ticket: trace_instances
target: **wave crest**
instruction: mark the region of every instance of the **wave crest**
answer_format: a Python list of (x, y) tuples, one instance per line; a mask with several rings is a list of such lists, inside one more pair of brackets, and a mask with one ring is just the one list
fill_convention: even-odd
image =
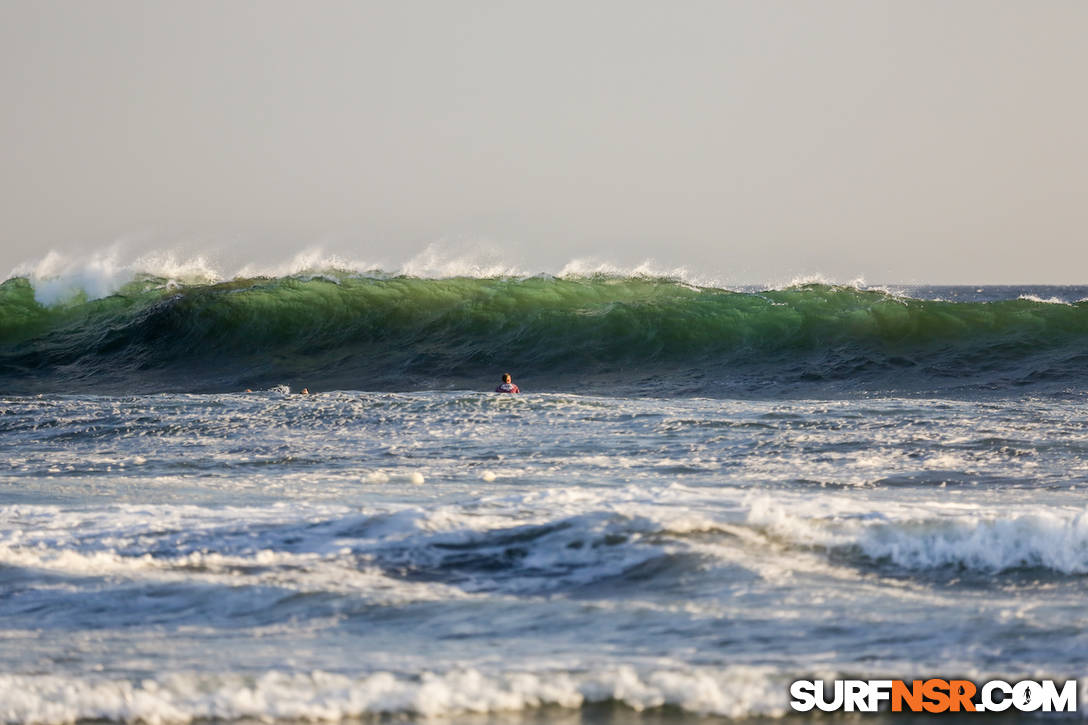
[(806, 548), (813, 548), (878, 565), (889, 564), (905, 571), (930, 572), (948, 568), (980, 575), (1005, 573), (1023, 569), (1044, 569), (1056, 574), (1073, 576), (1088, 574), (1088, 515), (1078, 511), (1051, 509), (1000, 514), (981, 511), (943, 516), (938, 510), (857, 517), (849, 515), (815, 517), (797, 516), (767, 498), (754, 501), (747, 521), (775, 537)]

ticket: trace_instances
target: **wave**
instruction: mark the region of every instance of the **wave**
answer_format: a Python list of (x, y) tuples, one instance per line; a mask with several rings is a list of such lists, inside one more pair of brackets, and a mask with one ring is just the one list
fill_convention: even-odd
[[(721, 585), (738, 564), (771, 582), (785, 578), (844, 576), (890, 561), (921, 575), (949, 564), (985, 575), (1027, 565), (1083, 573), (1088, 565), (1086, 518), (1072, 508), (1032, 506), (1000, 513), (967, 506), (899, 502), (878, 515), (851, 496), (817, 502), (759, 495), (718, 515), (693, 513), (693, 497), (707, 497), (707, 491), (663, 486), (647, 492), (634, 487), (618, 491), (539, 490), (490, 499), (481, 507), (409, 507), (363, 513), (337, 504), (213, 509), (181, 504), (158, 507), (154, 516), (143, 503), (74, 510), (53, 506), (0, 507), (0, 518), (18, 524), (0, 548), (0, 572), (7, 578), (28, 570), (44, 586), (22, 612), (9, 605), (12, 632), (87, 626), (126, 628), (175, 625), (272, 627), (289, 620), (293, 628), (354, 615), (383, 617), (411, 602), (464, 602), (478, 614), (483, 596), (497, 602), (556, 595), (556, 589), (627, 579), (643, 597), (660, 590), (685, 599), (682, 581), (665, 579), (676, 560), (647, 572), (639, 566), (664, 552), (688, 550), (704, 558), (686, 573)], [(768, 663), (743, 657), (693, 664), (653, 656), (615, 663), (604, 654), (576, 659), (546, 654), (495, 664), (428, 659), (426, 665), (378, 663), (333, 672), (285, 663), (275, 671), (161, 671), (155, 676), (127, 678), (110, 673), (0, 674), (0, 713), (10, 722), (65, 722), (318, 721), (397, 716), (452, 717), (477, 713), (522, 713), (550, 708), (583, 710), (590, 720), (595, 707), (630, 720), (635, 713), (675, 711), (736, 718), (786, 715), (788, 684), (818, 667), (825, 680), (838, 675), (808, 661)], [(532, 519), (511, 526), (512, 511), (535, 510)], [(709, 613), (716, 632), (728, 611)], [(888, 673), (909, 678), (910, 667)], [(254, 612), (266, 602), (274, 611)]]
[[(813, 673), (780, 671), (768, 666), (680, 667), (637, 668), (618, 664), (574, 672), (556, 671), (491, 673), (471, 668), (409, 676), (387, 670), (356, 675), (319, 671), (301, 673), (269, 671), (254, 675), (177, 673), (137, 682), (103, 677), (68, 677), (53, 675), (0, 675), (0, 696), (7, 721), (44, 724), (89, 721), (166, 723), (215, 722), (335, 722), (354, 719), (385, 722), (390, 715), (419, 717), (446, 722), (465, 715), (465, 722), (477, 722), (479, 714), (504, 715), (510, 719), (487, 718), (487, 722), (523, 723), (526, 711), (582, 709), (595, 723), (594, 708), (600, 709), (600, 722), (616, 722), (615, 704), (624, 707), (620, 721), (661, 722), (661, 710), (671, 708), (702, 716), (737, 719), (785, 718), (789, 711), (788, 683)], [(825, 681), (859, 676), (822, 669), (818, 674)], [(980, 682), (1000, 676), (977, 673), (971, 678)], [(1087, 700), (1088, 686), (1080, 685), (1079, 702)], [(558, 720), (569, 720), (571, 714), (558, 714)], [(1037, 672), (1021, 676), (1041, 679)], [(907, 677), (902, 671), (887, 676)], [(638, 713), (653, 713), (644, 719)]]
[[(788, 496), (756, 495), (716, 515), (691, 513), (702, 492), (667, 487), (646, 491), (616, 491), (571, 498), (556, 488), (489, 501), (483, 508), (406, 508), (360, 512), (342, 506), (310, 505), (289, 509), (231, 508), (213, 511), (185, 505), (157, 507), (152, 515), (139, 504), (68, 513), (49, 506), (4, 507), (0, 514), (13, 528), (0, 542), (0, 584), (17, 585), (28, 571), (79, 586), (51, 590), (47, 606), (41, 598), (10, 602), (9, 617), (29, 617), (40, 627), (64, 627), (84, 621), (122, 625), (173, 620), (228, 627), (253, 618), (263, 622), (296, 617), (299, 597), (312, 597), (308, 616), (358, 614), (416, 603), (572, 595), (588, 599), (642, 597), (656, 591), (693, 595), (702, 580), (747, 582), (751, 577), (775, 579), (784, 571), (853, 580), (857, 571), (925, 578), (948, 576), (990, 582), (993, 576), (1075, 578), (1088, 574), (1088, 516), (1076, 508), (1038, 505), (1015, 511), (919, 504), (889, 505), (876, 514), (846, 497), (817, 506)], [(135, 605), (131, 592), (146, 588), (172, 595)], [(246, 606), (224, 606), (237, 599)]]
[(44, 304), (39, 298), (42, 281), (16, 276), (0, 285), (0, 374), (8, 390), (27, 392), (207, 392), (283, 384), (320, 389), (488, 389), (500, 371), (513, 371), (524, 390), (603, 391), (636, 394), (736, 395), (870, 390), (907, 392), (964, 387), (989, 390), (1042, 386), (1083, 386), (1088, 364), (1088, 303), (1055, 304), (1026, 298), (984, 302), (949, 302), (915, 299), (879, 290), (815, 283), (770, 290), (740, 291), (701, 286), (676, 277), (580, 275), (423, 278), (339, 270), (215, 281), (197, 264), (169, 276), (140, 273), (103, 297), (82, 289)]
[(329, 721), (394, 714), (441, 718), (459, 715), (518, 712), (546, 707), (577, 709), (596, 703), (620, 704), (636, 712), (670, 706), (696, 713), (732, 717), (785, 715), (787, 680), (768, 667), (738, 666), (719, 668), (659, 668), (640, 671), (628, 666), (610, 666), (582, 672), (557, 671), (489, 673), (470, 668), (411, 676), (385, 671), (354, 676), (320, 671), (301, 673), (270, 671), (254, 676), (181, 673), (139, 682), (101, 678), (73, 678), (50, 675), (0, 675), (0, 699), (7, 722), (53, 723), (98, 720), (117, 722), (268, 721)]
[(923, 575), (947, 572), (983, 578), (1026, 571), (1045, 572), (1055, 576), (1082, 576), (1088, 573), (1088, 516), (1081, 510), (1051, 506), (1021, 511), (988, 512), (971, 508), (951, 511), (932, 506), (873, 514), (796, 515), (797, 507), (788, 508), (766, 498), (753, 501), (746, 522), (775, 540), (788, 542), (791, 546), (824, 552), (837, 562), (864, 567), (874, 566)]
[[(232, 508), (213, 512), (190, 506), (163, 507), (151, 518), (141, 506), (121, 506), (110, 510), (64, 513), (50, 506), (0, 507), (0, 521), (18, 521), (17, 531), (0, 539), (0, 583), (24, 570), (47, 571), (58, 577), (101, 577), (115, 581), (231, 587), (268, 587), (261, 607), (270, 614), (283, 604), (284, 593), (341, 593), (371, 604), (385, 606), (424, 601), (447, 601), (498, 592), (518, 596), (567, 591), (605, 583), (619, 586), (651, 575), (675, 577), (697, 567), (699, 557), (674, 537), (704, 521), (671, 520), (635, 512), (553, 510), (531, 522), (511, 524), (510, 514), (442, 508), (430, 511), (415, 508), (361, 513), (335, 506), (306, 506), (302, 516), (277, 509)], [(58, 622), (82, 619), (89, 595), (96, 603), (94, 617), (101, 622), (107, 609), (127, 618), (164, 615), (161, 602), (147, 612), (133, 607), (125, 587), (87, 593), (56, 594), (52, 614)], [(194, 600), (178, 600), (182, 613), (200, 609), (205, 622), (229, 617), (197, 589)], [(39, 623), (48, 619), (37, 609)]]

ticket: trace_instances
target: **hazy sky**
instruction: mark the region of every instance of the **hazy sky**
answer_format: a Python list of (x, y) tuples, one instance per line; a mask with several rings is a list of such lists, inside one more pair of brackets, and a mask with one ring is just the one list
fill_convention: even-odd
[(373, 2), (0, 0), (0, 274), (51, 249), (86, 252), (122, 239), (133, 253), (150, 248), (210, 253), (227, 265), (285, 257), (314, 244), (352, 258), (395, 263), (442, 239), (456, 248), (499, 247), (509, 262), (529, 271), (557, 269), (576, 256), (633, 264), (649, 257), (735, 282), (779, 280), (803, 273), (891, 282), (1088, 282), (1088, 3), (1079, 0), (725, 1)]

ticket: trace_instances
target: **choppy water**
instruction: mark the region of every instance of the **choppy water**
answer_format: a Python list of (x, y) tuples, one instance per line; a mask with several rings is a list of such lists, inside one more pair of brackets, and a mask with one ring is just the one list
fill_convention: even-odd
[(249, 394), (9, 397), (0, 401), (0, 719), (13, 722), (363, 717), (384, 712), (431, 715), (588, 712), (595, 702), (643, 710), (742, 717), (785, 714), (788, 682), (803, 677), (959, 674), (967, 677), (1088, 676), (1088, 515), (1088, 426), (1081, 401), (1036, 397), (978, 400), (902, 399), (732, 401), (700, 398), (622, 398), (536, 393), (517, 397), (468, 392), (286, 394), (272, 391)]
[[(0, 289), (0, 566), (0, 722), (49, 724), (85, 720), (164, 722), (446, 718), (538, 722), (775, 718), (788, 713), (788, 684), (795, 679), (935, 676), (1088, 679), (1088, 417), (1088, 287), (861, 289), (826, 285), (729, 291), (646, 277), (441, 279), (331, 274), (187, 284), (146, 276), (94, 295), (43, 298), (48, 284), (14, 277)], [(486, 394), (503, 368), (512, 368), (524, 396)]]

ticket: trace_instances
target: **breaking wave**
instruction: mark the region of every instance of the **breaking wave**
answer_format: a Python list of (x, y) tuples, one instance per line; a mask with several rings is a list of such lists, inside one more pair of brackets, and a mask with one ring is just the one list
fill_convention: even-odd
[(473, 268), (471, 276), (427, 278), (330, 268), (308, 269), (304, 259), (286, 276), (219, 279), (205, 264), (161, 261), (154, 272), (105, 272), (90, 280), (47, 276), (48, 269), (10, 278), (0, 286), (0, 376), (9, 390), (28, 392), (204, 392), (283, 384), (323, 388), (391, 390), (487, 388), (500, 371), (511, 370), (526, 390), (606, 391), (658, 395), (826, 394), (838, 390), (925, 392), (953, 388), (1001, 390), (1035, 386), (1083, 386), (1088, 368), (1088, 303), (1053, 304), (1050, 300), (1023, 298), (982, 302), (922, 300), (885, 291), (811, 282), (779, 289), (738, 291), (699, 285), (679, 276), (653, 276), (648, 268), (628, 276), (582, 265), (557, 276), (504, 276), (509, 269)]

